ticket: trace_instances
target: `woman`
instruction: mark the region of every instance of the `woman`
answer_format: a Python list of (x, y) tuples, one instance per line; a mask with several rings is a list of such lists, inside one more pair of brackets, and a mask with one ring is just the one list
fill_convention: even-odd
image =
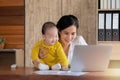
[[(83, 37), (81, 36), (76, 36), (77, 32), (78, 27), (79, 29), (78, 21), (77, 17), (76, 17), (73, 15), (64, 15), (66, 16), (62, 16), (59, 21), (58, 20), (57, 26), (59, 33), (59, 41), (62, 45), (63, 48), (65, 52), (67, 57), (68, 57), (69, 62), (71, 63), (72, 58), (73, 54), (73, 50), (75, 45), (77, 44), (78, 45), (87, 45), (87, 44)], [(48, 53), (43, 54), (45, 53), (41, 52), (40, 51), (39, 56), (40, 58), (44, 58), (48, 56), (44, 55)]]

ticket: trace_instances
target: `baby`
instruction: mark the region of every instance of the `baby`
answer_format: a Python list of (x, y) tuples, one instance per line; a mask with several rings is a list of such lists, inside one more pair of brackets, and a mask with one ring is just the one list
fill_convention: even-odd
[[(53, 22), (47, 22), (45, 23), (44, 23), (42, 27), (42, 31), (43, 39), (38, 42), (37, 42), (32, 51), (32, 60), (35, 67), (41, 70), (47, 70), (51, 69), (54, 70), (58, 70), (63, 69), (61, 70), (66, 70), (70, 69), (68, 67), (69, 63), (63, 49), (61, 45), (58, 41), (58, 30), (56, 26)], [(44, 58), (39, 58), (39, 54), (38, 56), (39, 53), (46, 53), (46, 56), (48, 57)]]

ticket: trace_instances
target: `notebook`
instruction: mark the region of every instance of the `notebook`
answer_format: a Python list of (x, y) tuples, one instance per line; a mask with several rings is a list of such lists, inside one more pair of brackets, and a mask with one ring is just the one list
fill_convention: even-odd
[(109, 64), (111, 53), (112, 51), (112, 47), (110, 46), (94, 45), (76, 45), (74, 48), (72, 61), (71, 62), (71, 66), (70, 70), (73, 71), (103, 71), (107, 69)]

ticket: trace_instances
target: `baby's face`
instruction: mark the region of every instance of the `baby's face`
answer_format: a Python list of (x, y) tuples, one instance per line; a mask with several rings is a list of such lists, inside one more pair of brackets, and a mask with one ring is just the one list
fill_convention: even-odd
[(52, 28), (47, 29), (45, 33), (44, 38), (46, 44), (52, 46), (50, 45), (54, 45), (56, 42), (57, 40), (58, 42), (58, 31), (56, 27), (52, 27)]

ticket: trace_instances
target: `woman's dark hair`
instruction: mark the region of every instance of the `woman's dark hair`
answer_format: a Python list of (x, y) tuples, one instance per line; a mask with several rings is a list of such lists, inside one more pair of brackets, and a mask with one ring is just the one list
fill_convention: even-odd
[(48, 21), (50, 22), (45, 22), (42, 27), (42, 33), (44, 36), (46, 29), (53, 27), (56, 27), (55, 23)]
[(78, 20), (76, 16), (72, 15), (65, 15), (61, 17), (59, 21), (58, 20), (56, 27), (57, 25), (58, 30), (61, 31), (65, 29), (65, 28), (69, 28), (68, 27), (73, 25), (76, 26), (77, 29), (79, 27), (78, 22)]

